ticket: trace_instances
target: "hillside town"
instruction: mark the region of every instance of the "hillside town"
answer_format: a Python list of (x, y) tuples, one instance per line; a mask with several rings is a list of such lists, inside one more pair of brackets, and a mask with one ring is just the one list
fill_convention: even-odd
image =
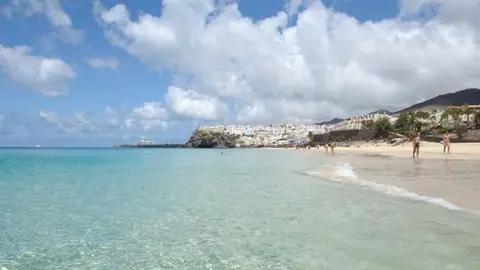
[[(295, 144), (301, 144), (308, 141), (309, 137), (334, 131), (345, 130), (359, 130), (371, 128), (373, 124), (381, 119), (387, 119), (390, 124), (394, 126), (402, 113), (394, 113), (384, 110), (379, 110), (363, 115), (355, 116), (345, 119), (335, 119), (338, 121), (333, 121), (315, 124), (292, 124), (252, 125), (243, 125), (235, 124), (225, 125), (205, 126), (199, 127), (199, 130), (215, 132), (221, 132), (226, 134), (238, 136), (237, 147), (262, 146), (279, 146)], [(479, 117), (480, 105), (466, 105), (462, 106), (450, 106), (444, 109), (436, 109), (428, 111), (417, 111), (412, 113), (417, 116), (415, 121), (421, 128), (426, 126), (433, 127), (437, 125), (451, 127), (455, 126), (459, 122), (474, 123), (475, 119)], [(404, 110), (403, 114), (411, 113)]]

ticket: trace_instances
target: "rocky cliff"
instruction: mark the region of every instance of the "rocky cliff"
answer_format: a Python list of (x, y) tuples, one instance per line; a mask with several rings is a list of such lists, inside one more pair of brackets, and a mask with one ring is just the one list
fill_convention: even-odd
[(196, 130), (191, 136), (187, 143), (185, 145), (186, 148), (234, 148), (236, 144), (237, 136), (224, 134), (223, 132), (216, 132), (201, 130)]

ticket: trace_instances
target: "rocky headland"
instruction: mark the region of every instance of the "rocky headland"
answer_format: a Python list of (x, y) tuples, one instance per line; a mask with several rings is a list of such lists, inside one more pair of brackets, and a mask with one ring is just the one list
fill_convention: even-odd
[(203, 130), (198, 129), (193, 133), (188, 141), (184, 146), (186, 148), (234, 148), (236, 145), (236, 141), (238, 138), (238, 136), (226, 134), (222, 132)]

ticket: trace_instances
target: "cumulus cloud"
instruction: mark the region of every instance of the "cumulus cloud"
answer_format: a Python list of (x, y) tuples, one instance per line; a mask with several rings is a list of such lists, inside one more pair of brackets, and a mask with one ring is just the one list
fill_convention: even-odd
[(113, 70), (117, 70), (120, 64), (118, 60), (115, 58), (91, 58), (93, 59), (88, 59), (87, 62), (91, 67), (96, 68), (108, 68)]
[(78, 43), (82, 40), (84, 35), (83, 31), (79, 30), (73, 28), (72, 21), (68, 14), (63, 9), (59, 1), (60, 0), (10, 0), (9, 4), (0, 7), (0, 14), (3, 14), (5, 17), (10, 18), (14, 16), (14, 14), (19, 13), (25, 16), (44, 15), (50, 23), (56, 30), (56, 34), (48, 36), (52, 39), (59, 39), (64, 42), (74, 44)]
[(129, 129), (140, 128), (146, 131), (163, 130), (167, 129), (169, 125), (168, 122), (169, 115), (167, 109), (158, 102), (153, 101), (151, 102), (146, 102), (140, 107), (133, 108), (132, 112), (124, 121), (125, 127)]
[(184, 90), (178, 87), (170, 86), (165, 96), (166, 102), (169, 108), (179, 115), (182, 116), (195, 119), (214, 120), (220, 119), (228, 115), (228, 110), (227, 106), (216, 98), (200, 94), (192, 90)]
[[(106, 106), (103, 111), (94, 112), (88, 111), (74, 111), (70, 113), (62, 113), (52, 110), (41, 110), (34, 113), (20, 112), (10, 112), (6, 114), (0, 113), (0, 138), (28, 138), (27, 142), (41, 138), (47, 139), (56, 138), (85, 139), (92, 138), (109, 138), (110, 143), (117, 143), (124, 138), (129, 138), (133, 140), (137, 140), (145, 136), (163, 141), (182, 140), (190, 133), (193, 128), (188, 121), (182, 121), (182, 124), (174, 119), (171, 119), (165, 107), (156, 101), (152, 101), (133, 107), (128, 108), (123, 106), (114, 108)], [(3, 143), (10, 144), (0, 139)], [(179, 134), (180, 130), (185, 133)]]
[(43, 111), (43, 110), (39, 112), (39, 116), (46, 125), (45, 127), (57, 133), (90, 133), (96, 131), (97, 127), (90, 116), (84, 112), (77, 112), (70, 118), (56, 116), (58, 115), (51, 111)]
[[(478, 10), (479, 0), (463, 0), (454, 2), (445, 0), (401, 0), (401, 11), (397, 18), (362, 22), (350, 16), (328, 8), (320, 1), (291, 1), (287, 11), (280, 11), (277, 15), (254, 22), (241, 14), (236, 3), (216, 7), (213, 0), (189, 0), (181, 1), (165, 0), (161, 17), (143, 13), (133, 20), (126, 5), (119, 4), (110, 8), (103, 7), (99, 0), (95, 2), (94, 13), (110, 43), (122, 49), (154, 70), (169, 70), (197, 96), (208, 96), (234, 105), (233, 113), (237, 119), (252, 121), (280, 122), (290, 119), (305, 121), (364, 113), (380, 108), (397, 109), (435, 95), (480, 85), (480, 53), (478, 33), (479, 19), (472, 11)], [(420, 16), (425, 7), (435, 5), (435, 12), (427, 20)], [(292, 26), (288, 22), (292, 13), (298, 18)], [(406, 14), (413, 15), (408, 20), (403, 18)], [(184, 109), (183, 114), (195, 114)]]
[(8, 79), (15, 83), (48, 96), (56, 96), (68, 93), (68, 81), (75, 78), (76, 74), (71, 67), (60, 59), (56, 58), (48, 58), (32, 55), (32, 49), (25, 46), (7, 47), (0, 45), (0, 69)]
[[(68, 116), (60, 116), (53, 111), (47, 110), (38, 111), (38, 114), (41, 124), (33, 127), (26, 127), (30, 129), (36, 129), (36, 132), (40, 132), (48, 134), (68, 134), (72, 135), (87, 134), (137, 134), (146, 132), (148, 133), (165, 131), (171, 124), (167, 110), (158, 102), (153, 101), (144, 103), (140, 106), (132, 108), (128, 110), (116, 110), (109, 106), (105, 107), (104, 113), (96, 114), (80, 111)], [(32, 121), (25, 121), (32, 123)]]
[(439, 20), (446, 22), (465, 22), (477, 24), (480, 22), (480, 18), (478, 16), (478, 11), (480, 8), (480, 0), (457, 0), (453, 1), (449, 0), (400, 0), (400, 14), (405, 15), (418, 15), (424, 13), (432, 13)]

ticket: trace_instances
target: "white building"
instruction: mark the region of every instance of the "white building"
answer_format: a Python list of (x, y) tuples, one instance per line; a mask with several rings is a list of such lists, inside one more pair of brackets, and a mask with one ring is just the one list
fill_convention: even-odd
[(374, 122), (386, 117), (390, 119), (390, 117), (388, 113), (383, 111), (378, 111), (372, 113), (360, 116), (355, 116), (344, 120), (336, 124), (332, 125), (332, 130), (356, 130), (363, 129), (365, 121), (372, 121)]

